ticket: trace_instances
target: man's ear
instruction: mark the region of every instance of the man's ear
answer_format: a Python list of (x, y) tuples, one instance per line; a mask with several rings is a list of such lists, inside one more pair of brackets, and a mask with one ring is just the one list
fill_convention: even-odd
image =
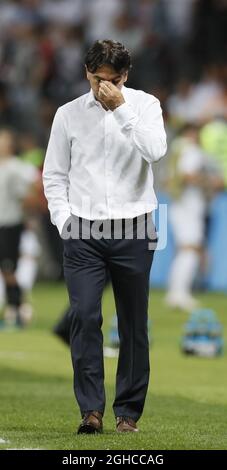
[(128, 72), (129, 71), (125, 72), (124, 80), (124, 84), (127, 80), (128, 78)]
[(85, 64), (85, 71), (87, 79), (89, 80), (89, 72), (87, 67)]

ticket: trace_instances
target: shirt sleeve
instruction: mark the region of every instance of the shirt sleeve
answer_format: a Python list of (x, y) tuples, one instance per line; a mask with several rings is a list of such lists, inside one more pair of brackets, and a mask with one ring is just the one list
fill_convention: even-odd
[(163, 121), (162, 112), (159, 101), (146, 94), (147, 100), (140, 115), (137, 114), (129, 103), (124, 103), (113, 111), (113, 114), (119, 125), (122, 132), (140, 152), (142, 157), (149, 163), (152, 163), (158, 160), (165, 155), (167, 148), (166, 139), (166, 135)]
[(70, 162), (71, 158), (70, 143), (67, 134), (63, 113), (60, 107), (56, 112), (52, 126), (48, 145), (46, 153), (43, 171), (43, 176), (44, 192), (47, 199), (52, 223), (57, 226), (58, 230), (61, 235), (65, 222), (71, 215), (71, 213), (68, 198), (69, 178)]

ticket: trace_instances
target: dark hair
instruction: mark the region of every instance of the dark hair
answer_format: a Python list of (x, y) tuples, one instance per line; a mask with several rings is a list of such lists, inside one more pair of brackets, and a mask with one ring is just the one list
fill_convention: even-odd
[(90, 48), (87, 53), (85, 59), (85, 63), (89, 72), (94, 73), (97, 69), (103, 65), (111, 65), (115, 71), (121, 74), (131, 69), (131, 57), (129, 51), (119, 42), (111, 40), (97, 40)]

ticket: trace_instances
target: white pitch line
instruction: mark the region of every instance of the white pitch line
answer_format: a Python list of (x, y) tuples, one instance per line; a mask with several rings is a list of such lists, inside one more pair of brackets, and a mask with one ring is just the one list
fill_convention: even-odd
[(118, 357), (119, 352), (117, 348), (105, 347), (104, 348), (104, 357), (109, 358), (113, 358)]

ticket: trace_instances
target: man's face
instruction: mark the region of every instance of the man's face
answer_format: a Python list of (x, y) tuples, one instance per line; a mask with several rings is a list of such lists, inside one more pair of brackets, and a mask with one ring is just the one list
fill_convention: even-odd
[(89, 72), (86, 66), (85, 65), (87, 78), (89, 81), (94, 94), (97, 100), (99, 100), (98, 96), (99, 86), (101, 81), (103, 80), (111, 82), (113, 84), (120, 90), (126, 81), (128, 76), (128, 72), (121, 74), (115, 71), (113, 67), (109, 65), (103, 65), (97, 69), (94, 73)]

